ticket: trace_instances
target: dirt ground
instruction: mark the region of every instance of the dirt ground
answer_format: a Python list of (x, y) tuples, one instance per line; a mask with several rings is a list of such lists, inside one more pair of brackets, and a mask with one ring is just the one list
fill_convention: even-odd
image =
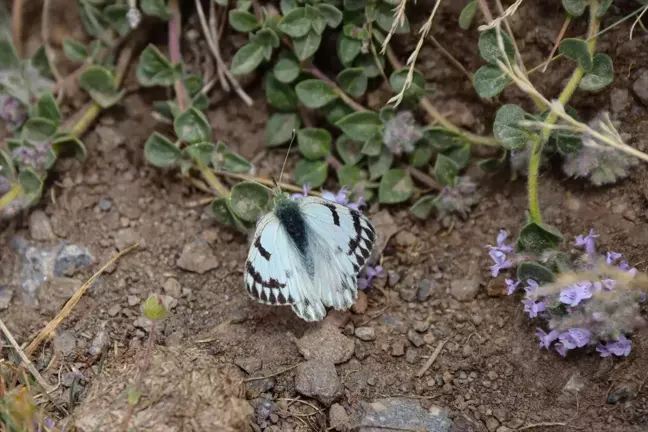
[[(10, 305), (0, 316), (20, 343), (29, 341), (57, 311), (52, 306), (70, 296), (69, 284), (51, 280), (30, 297), (22, 285), (23, 258), (16, 251), (16, 236), (41, 249), (66, 242), (88, 248), (96, 262), (69, 277), (81, 284), (117, 251), (139, 239), (141, 247), (123, 258), (98, 279), (38, 355), (35, 363), (45, 370), (62, 334), (74, 340), (70, 347), (59, 342), (58, 356), (45, 375), (53, 383), (63, 376), (57, 395), (65, 403), (74, 392), (78, 428), (89, 417), (99, 417), (111, 405), (96, 402), (98, 388), (119, 392), (126, 388), (146, 343), (148, 326), (140, 320), (140, 304), (152, 292), (169, 295), (176, 304), (160, 330), (157, 354), (174, 353), (186, 374), (159, 373), (158, 379), (181, 383), (192, 370), (181, 358), (184, 353), (198, 358), (196, 370), (218, 369), (229, 380), (270, 375), (305, 361), (316, 348), (341, 358), (334, 362), (344, 390), (334, 399), (350, 417), (366, 402), (397, 396), (414, 399), (426, 410), (434, 406), (451, 414), (454, 431), (508, 431), (544, 422), (530, 430), (559, 432), (575, 430), (633, 432), (648, 431), (648, 329), (635, 333), (631, 357), (620, 360), (582, 353), (565, 358), (538, 348), (534, 322), (529, 322), (518, 297), (502, 295), (503, 278), (491, 280), (486, 244), (492, 244), (500, 228), (515, 234), (524, 219), (527, 195), (523, 178), (510, 183), (508, 173), (485, 175), (472, 165), (468, 171), (482, 188), (484, 196), (467, 221), (458, 221), (448, 230), (433, 219), (417, 222), (404, 207), (369, 208), (368, 216), (393, 234), (381, 262), (390, 277), (377, 282), (387, 296), (375, 289), (363, 294), (354, 312), (329, 314), (325, 324), (306, 324), (286, 308), (262, 306), (248, 298), (241, 280), (248, 244), (247, 237), (218, 225), (198, 202), (205, 196), (173, 172), (156, 169), (142, 159), (143, 144), (153, 130), (165, 130), (150, 115), (155, 94), (142, 91), (128, 95), (122, 105), (105, 113), (85, 139), (89, 157), (84, 165), (69, 159), (60, 162), (37, 210), (45, 213), (55, 235), (48, 240), (34, 240), (34, 219), (26, 215), (5, 226), (0, 235), (0, 286), (14, 293)], [(601, 249), (619, 251), (643, 272), (648, 268), (648, 170), (644, 164), (633, 170), (631, 177), (613, 187), (595, 188), (580, 181), (566, 181), (556, 163), (542, 171), (540, 199), (546, 221), (559, 228), (568, 239), (595, 228)], [(250, 418), (255, 430), (284, 431), (328, 430), (341, 414), (329, 408), (324, 396), (305, 397), (297, 392), (299, 367), (262, 380), (247, 381), (242, 388), (228, 386), (232, 399), (219, 404)], [(615, 82), (601, 94), (577, 94), (572, 104), (586, 117), (606, 108), (617, 119), (631, 146), (648, 151), (648, 111), (631, 88), (648, 63), (648, 38), (640, 30), (631, 41), (627, 40), (631, 20), (602, 35), (598, 49), (614, 58)], [(477, 132), (488, 132), (497, 107), (506, 101), (529, 103), (515, 89), (507, 89), (498, 101), (479, 101), (471, 86), (431, 44), (423, 47), (419, 67), (436, 89), (431, 100), (455, 121)], [(214, 135), (250, 159), (265, 151), (263, 134), (268, 112), (260, 80), (247, 86), (256, 103), (248, 108), (239, 98), (216, 91), (208, 115)], [(537, 65), (548, 56), (563, 19), (559, 2), (525, 2), (511, 23), (527, 65)], [(480, 66), (475, 31), (461, 32), (456, 24), (458, 6), (443, 6), (433, 34), (470, 71)], [(537, 72), (532, 79), (546, 96), (556, 96), (573, 65), (560, 59), (544, 74)], [(257, 159), (260, 176), (277, 175), (285, 149)], [(604, 28), (635, 8), (634, 2), (620, 2), (604, 20)], [(196, 266), (210, 269), (201, 274), (178, 264), (188, 245)], [(396, 39), (395, 46), (404, 61), (416, 40)], [(88, 353), (100, 333), (105, 351), (103, 360)], [(416, 376), (438, 345), (445, 342), (434, 364), (420, 376)], [(263, 416), (259, 399), (277, 403), (277, 412)], [(156, 430), (207, 430), (179, 420), (180, 414), (168, 424), (184, 424), (184, 428)], [(384, 100), (384, 86), (370, 93), (368, 105)], [(581, 20), (570, 27), (569, 35), (583, 34), (586, 26)], [(71, 390), (68, 375), (78, 371), (85, 377)], [(237, 419), (211, 430), (236, 430)], [(135, 83), (133, 67), (127, 82)], [(316, 409), (294, 399), (312, 403)]]

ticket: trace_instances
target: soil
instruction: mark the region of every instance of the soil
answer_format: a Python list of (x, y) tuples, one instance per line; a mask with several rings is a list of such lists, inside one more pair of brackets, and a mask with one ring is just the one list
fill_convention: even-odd
[[(567, 359), (538, 348), (534, 323), (523, 312), (519, 297), (503, 295), (503, 277), (491, 280), (486, 244), (493, 244), (500, 228), (515, 234), (522, 224), (527, 203), (524, 178), (511, 183), (509, 174), (485, 175), (472, 165), (468, 171), (481, 187), (483, 198), (466, 221), (457, 220), (450, 229), (431, 219), (424, 222), (413, 219), (406, 207), (370, 208), (369, 218), (383, 221), (393, 233), (381, 261), (390, 278), (376, 280), (379, 287), (362, 294), (354, 312), (330, 313), (324, 323), (308, 324), (297, 318), (290, 309), (260, 305), (248, 298), (241, 279), (249, 238), (216, 223), (200, 203), (206, 196), (173, 171), (155, 169), (142, 159), (143, 144), (152, 131), (165, 129), (151, 117), (153, 95), (140, 91), (129, 94), (120, 106), (105, 112), (84, 140), (90, 158), (84, 163), (62, 159), (37, 209), (43, 211), (55, 235), (48, 240), (35, 240), (28, 215), (15, 220), (0, 233), (0, 285), (15, 292), (10, 306), (0, 316), (20, 343), (29, 342), (56, 313), (44, 305), (54, 301), (45, 290), (34, 300), (22, 295), (21, 257), (15, 250), (16, 236), (41, 249), (65, 242), (88, 248), (96, 263), (68, 276), (82, 283), (119, 250), (139, 239), (141, 246), (102, 274), (58, 328), (57, 335), (36, 353), (35, 361), (51, 384), (64, 377), (54, 395), (76, 416), (75, 425), (83, 431), (88, 417), (108, 416), (114, 431), (124, 412), (106, 414), (117, 395), (136, 379), (133, 370), (144, 354), (149, 328), (141, 319), (140, 305), (151, 292), (169, 295), (175, 304), (157, 336), (155, 356), (174, 356), (152, 362), (154, 379), (145, 381), (144, 407), (161, 407), (161, 398), (186, 397), (186, 405), (162, 405), (167, 412), (157, 421), (174, 427), (142, 430), (238, 430), (242, 419), (233, 413), (230, 424), (187, 418), (183, 409), (205, 409), (190, 391), (210, 384), (230, 395), (213, 402), (222, 410), (248, 415), (255, 430), (286, 431), (327, 430), (340, 413), (338, 406), (330, 410), (319, 397), (299, 396), (295, 377), (301, 370), (291, 369), (267, 379), (247, 381), (241, 393), (231, 381), (275, 374), (310, 358), (303, 346), (307, 338), (345, 358), (335, 362), (344, 390), (335, 400), (351, 418), (362, 402), (395, 396), (417, 399), (424, 408), (437, 407), (450, 413), (456, 430), (519, 430), (533, 424), (535, 431), (567, 431), (574, 430), (636, 432), (648, 430), (648, 330), (640, 329), (633, 337), (633, 353), (626, 359), (601, 358), (595, 353), (570, 353)], [(647, 166), (637, 166), (629, 178), (611, 187), (595, 188), (583, 182), (566, 180), (552, 159), (553, 166), (542, 171), (540, 198), (545, 221), (559, 228), (568, 240), (595, 228), (600, 249), (619, 251), (642, 272), (648, 268)], [(648, 63), (648, 39), (639, 29), (629, 42), (630, 20), (601, 36), (598, 49), (614, 58), (615, 82), (601, 94), (578, 93), (572, 103), (584, 117), (611, 107), (611, 94), (625, 93), (630, 102), (611, 113), (632, 146), (648, 151), (648, 109), (633, 92), (632, 86)], [(250, 108), (239, 99), (216, 90), (208, 115), (215, 136), (246, 157), (256, 159), (258, 176), (277, 175), (285, 150), (266, 151), (263, 134), (268, 112), (261, 83), (251, 79), (247, 88), (256, 103)], [(530, 104), (516, 89), (507, 89), (497, 101), (479, 101), (470, 83), (431, 45), (425, 44), (419, 60), (420, 69), (437, 90), (431, 100), (452, 119), (477, 132), (488, 132), (498, 105), (508, 102)], [(527, 65), (538, 65), (548, 56), (563, 19), (559, 2), (525, 2), (511, 23)], [(460, 32), (456, 24), (457, 5), (442, 6), (434, 35), (470, 72), (480, 67), (476, 31)], [(558, 59), (546, 73), (537, 72), (532, 79), (545, 95), (557, 96), (573, 65)], [(201, 273), (184, 270), (177, 263), (187, 245), (196, 243), (208, 270)], [(605, 18), (604, 28), (634, 9), (633, 2), (619, 2)], [(417, 40), (396, 38), (395, 48), (404, 62)], [(277, 404), (278, 412), (262, 417), (259, 408), (259, 394)], [(416, 375), (440, 344), (444, 344), (433, 365), (420, 376)], [(464, 297), (450, 294), (452, 285), (477, 289)], [(87, 353), (101, 334), (104, 356)], [(69, 349), (54, 349), (62, 335), (74, 338)], [(65, 379), (71, 372), (84, 375), (74, 390)], [(585, 33), (581, 19), (570, 27), (570, 36)], [(385, 98), (383, 86), (369, 95), (367, 103)], [(177, 393), (160, 390), (160, 383), (181, 388)], [(285, 178), (289, 182), (296, 157), (291, 157)], [(185, 377), (195, 372), (208, 381), (201, 383)], [(136, 83), (132, 67), (126, 85)], [(225, 55), (229, 59), (234, 48), (225, 44)], [(69, 394), (74, 394), (76, 408), (69, 406)], [(423, 286), (431, 291), (417, 298)], [(167, 371), (177, 366), (182, 374)]]

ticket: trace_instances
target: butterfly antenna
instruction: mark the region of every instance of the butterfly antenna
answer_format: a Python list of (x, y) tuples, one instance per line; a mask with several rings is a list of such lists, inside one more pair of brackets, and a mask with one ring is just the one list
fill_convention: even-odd
[(280, 186), (286, 164), (291, 148), (296, 136), (296, 131), (294, 128), (292, 131), (292, 135), (290, 143), (283, 163), (280, 174), (279, 180), (278, 184), (276, 181), (275, 183), (280, 190)]

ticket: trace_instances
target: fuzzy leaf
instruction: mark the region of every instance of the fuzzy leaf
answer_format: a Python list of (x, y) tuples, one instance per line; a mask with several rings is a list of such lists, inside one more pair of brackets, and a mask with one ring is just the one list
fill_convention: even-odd
[(244, 75), (253, 71), (259, 66), (264, 59), (265, 47), (260, 45), (249, 43), (240, 48), (235, 54), (232, 60), (231, 71), (232, 75)]
[(251, 163), (237, 153), (229, 151), (225, 151), (223, 155), (222, 169), (225, 171), (237, 173), (249, 173), (253, 167)]
[(331, 150), (332, 140), (331, 134), (327, 130), (318, 128), (305, 128), (299, 130), (297, 133), (297, 138), (300, 152), (308, 159), (320, 159), (326, 157)]
[(315, 7), (310, 5), (305, 6), (306, 15), (306, 19), (308, 19), (311, 24), (311, 29), (315, 32), (320, 35), (322, 34), (326, 26), (326, 21), (320, 10)]
[(323, 185), (327, 178), (328, 174), (328, 163), (324, 161), (312, 161), (304, 159), (297, 163), (294, 173), (294, 177), (296, 184), (302, 186), (306, 184), (310, 185), (313, 188), (317, 188)]
[(181, 158), (182, 154), (181, 150), (176, 147), (172, 142), (162, 135), (157, 132), (154, 132), (145, 143), (144, 154), (146, 159), (155, 166), (160, 167), (167, 167), (174, 164)]
[(83, 89), (89, 92), (95, 92), (105, 94), (114, 94), (117, 90), (117, 84), (114, 75), (106, 68), (94, 65), (87, 68), (78, 78), (79, 84)]
[(164, 20), (169, 20), (171, 17), (171, 15), (168, 4), (168, 0), (141, 0), (140, 5), (141, 9), (146, 15), (155, 16)]
[(342, 21), (343, 15), (341, 11), (336, 7), (332, 5), (325, 3), (320, 3), (315, 6), (320, 12), (326, 21), (327, 25), (332, 28), (338, 27)]
[(523, 262), (517, 267), (516, 278), (524, 283), (531, 279), (535, 281), (539, 284), (542, 285), (546, 283), (550, 283), (555, 281), (555, 276), (551, 270), (541, 264), (534, 262)]
[(211, 161), (212, 155), (215, 150), (215, 144), (208, 142), (201, 142), (199, 143), (191, 144), (183, 149), (182, 153), (192, 159), (198, 160), (205, 165), (209, 165)]
[(32, 107), (32, 116), (44, 118), (49, 120), (53, 122), (57, 125), (59, 125), (61, 121), (61, 114), (56, 101), (51, 92), (47, 90), (41, 97)]
[(301, 71), (301, 67), (299, 62), (297, 58), (291, 54), (286, 54), (279, 58), (279, 59), (275, 64), (273, 70), (274, 75), (277, 80), (283, 83), (292, 83), (299, 75)]
[(275, 31), (270, 28), (266, 27), (258, 31), (250, 36), (250, 42), (254, 44), (266, 47), (266, 49), (269, 47), (274, 48), (278, 48), (280, 44), (280, 40), (278, 36)]
[(174, 130), (178, 138), (183, 141), (190, 143), (207, 142), (211, 141), (211, 137), (212, 133), (211, 128), (207, 119), (203, 113), (194, 107), (189, 107), (188, 109), (177, 116), (174, 121)]
[(372, 138), (382, 130), (383, 126), (378, 113), (371, 111), (359, 111), (351, 114), (339, 120), (336, 124), (342, 131), (352, 139), (364, 142), (365, 141)]
[(254, 14), (250, 12), (243, 10), (233, 9), (229, 11), (229, 23), (232, 28), (239, 32), (248, 33), (253, 31), (259, 28), (261, 24)]
[(409, 174), (404, 169), (390, 169), (382, 178), (379, 187), (379, 202), (383, 204), (394, 204), (403, 202), (409, 199), (413, 190), (413, 183)]
[(349, 11), (356, 11), (360, 10), (364, 8), (367, 2), (367, 0), (343, 0), (344, 8), (345, 9)]
[(256, 222), (266, 209), (271, 195), (268, 188), (257, 183), (248, 181), (244, 181), (232, 187), (230, 197), (230, 207), (236, 216), (247, 222)]
[(15, 167), (13, 161), (11, 157), (7, 152), (0, 148), (0, 171), (4, 177), (10, 180), (14, 178), (15, 174)]
[(29, 168), (23, 168), (20, 172), (18, 178), (21, 186), (26, 196), (31, 200), (33, 200), (40, 195), (43, 186), (43, 182), (36, 172)]
[(305, 36), (298, 38), (293, 39), (295, 53), (300, 60), (305, 60), (315, 54), (321, 43), (322, 38), (320, 34), (319, 34), (314, 31), (309, 31)]
[(369, 177), (371, 181), (375, 181), (385, 175), (390, 169), (392, 165), (394, 157), (392, 153), (386, 148), (383, 148), (379, 156), (373, 156), (368, 158)]
[(298, 100), (295, 92), (292, 86), (281, 82), (276, 79), (272, 73), (267, 73), (265, 83), (266, 98), (271, 105), (280, 110), (285, 111), (292, 111), (296, 109)]
[(564, 155), (571, 153), (575, 153), (580, 151), (583, 147), (582, 141), (582, 137), (575, 133), (568, 131), (561, 131), (561, 133), (556, 136), (556, 146), (559, 152)]
[(49, 119), (40, 117), (31, 117), (22, 125), (21, 135), (21, 139), (28, 142), (38, 144), (46, 141), (55, 134), (58, 128), (56, 123), (55, 123)]
[(295, 88), (297, 96), (304, 105), (310, 108), (320, 108), (336, 99), (338, 97), (334, 89), (322, 80), (314, 79), (306, 79), (308, 80), (301, 81)]
[(224, 198), (217, 198), (212, 201), (210, 208), (215, 219), (220, 223), (225, 225), (232, 226), (238, 226), (236, 218), (229, 206), (228, 199)]
[(605, 54), (600, 53), (594, 56), (591, 72), (586, 74), (581, 80), (579, 86), (580, 89), (585, 91), (594, 92), (601, 90), (612, 82), (614, 77), (614, 73), (613, 64), (611, 58)]
[(337, 49), (337, 53), (338, 57), (343, 65), (350, 66), (356, 57), (361, 53), (362, 47), (362, 42), (348, 37), (344, 35), (340, 35), (338, 40)]
[(63, 41), (63, 50), (64, 54), (70, 61), (77, 62), (83, 62), (87, 59), (89, 55), (86, 47), (81, 43), (77, 41), (71, 39), (67, 39)]
[(143, 51), (140, 57), (136, 72), (137, 78), (140, 84), (146, 87), (157, 86), (172, 86), (176, 79), (177, 75), (176, 71), (170, 61), (153, 45), (148, 45)]
[(342, 135), (337, 138), (336, 143), (336, 148), (337, 152), (342, 159), (346, 165), (354, 165), (358, 163), (364, 156), (361, 151), (363, 143), (359, 141), (355, 141), (346, 135)]
[(445, 186), (454, 186), (457, 178), (458, 172), (458, 168), (455, 162), (450, 158), (442, 154), (438, 154), (436, 160), (434, 169), (436, 180), (441, 184)]
[(587, 6), (587, 0), (562, 0), (563, 7), (568, 14), (574, 17), (578, 17), (583, 14)]
[(306, 10), (302, 6), (291, 10), (282, 18), (278, 25), (279, 29), (284, 33), (294, 38), (299, 38), (308, 34), (311, 28), (311, 23), (306, 16)]
[(87, 153), (86, 149), (82, 142), (77, 138), (71, 135), (67, 134), (57, 138), (52, 141), (52, 150), (57, 156), (68, 149), (71, 149), (77, 159), (82, 162), (86, 159)]
[(554, 228), (546, 225), (530, 222), (521, 229), (516, 245), (516, 249), (521, 252), (529, 252), (539, 254), (548, 249), (555, 249), (564, 239), (561, 233)]
[[(504, 61), (505, 58), (500, 49), (498, 42), (497, 32), (496, 29), (490, 29), (481, 33), (478, 44), (479, 50), (481, 57), (489, 63), (495, 66), (499, 60)], [(506, 34), (502, 32), (501, 35), (504, 47), (504, 50), (509, 61), (513, 60), (515, 56), (515, 48), (510, 38)]]
[[(352, 165), (344, 165), (337, 170), (337, 175), (340, 186), (345, 187), (351, 189), (356, 185), (360, 183), (364, 180), (363, 176), (363, 172), (358, 166)], [(364, 177), (366, 177), (366, 173), (364, 173)]]
[(414, 167), (419, 168), (424, 166), (428, 164), (434, 152), (434, 148), (431, 143), (426, 140), (419, 140), (415, 145), (414, 151), (409, 154), (409, 163)]
[[(380, 70), (376, 64), (376, 58), (371, 54), (362, 54), (357, 57), (353, 63), (353, 66), (361, 68), (364, 70), (365, 74), (368, 78), (377, 78), (380, 74)], [(384, 70), (385, 64), (385, 57), (380, 54), (377, 58), (380, 65)]]
[(368, 79), (362, 68), (349, 68), (342, 71), (338, 74), (337, 79), (341, 89), (346, 93), (355, 98), (362, 96), (367, 91)]
[(466, 141), (458, 134), (443, 127), (428, 127), (423, 130), (423, 135), (425, 139), (440, 151), (447, 151), (453, 148), (463, 146)]
[(128, 20), (127, 15), (130, 9), (129, 5), (113, 4), (114, 5), (109, 5), (104, 9), (103, 14), (105, 18), (109, 23), (112, 28), (122, 37), (126, 35), (130, 32), (131, 28), (130, 24)]
[(377, 134), (365, 142), (362, 148), (361, 152), (368, 156), (379, 156), (383, 147), (383, 142), (381, 134)]
[(266, 147), (275, 147), (283, 144), (289, 141), (292, 137), (293, 131), (297, 130), (301, 125), (301, 121), (298, 115), (293, 113), (287, 114), (276, 113), (271, 116), (266, 125), (265, 135)]
[(332, 102), (325, 107), (326, 113), (326, 120), (331, 124), (335, 124), (339, 120), (344, 117), (354, 112), (354, 110), (347, 105), (341, 100), (337, 100)]
[(462, 10), (459, 19), (459, 26), (464, 30), (468, 29), (472, 23), (477, 10), (477, 0), (473, 0), (467, 4)]
[[(422, 74), (414, 69), (411, 86), (404, 92), (404, 98), (413, 99), (417, 101), (425, 95), (425, 80)], [(392, 73), (389, 79), (390, 85), (395, 93), (397, 94), (401, 92), (406, 82), (409, 70), (409, 68), (403, 68)]]
[[(280, 0), (280, 8), (281, 14), (285, 16), (289, 12), (297, 7), (296, 0)], [(227, 2), (229, 0), (223, 0)]]
[(523, 148), (529, 139), (530, 135), (528, 131), (520, 127), (519, 123), (525, 119), (525, 111), (517, 105), (507, 104), (501, 107), (497, 112), (493, 128), (493, 132), (495, 137), (502, 145), (506, 150), (517, 150)]
[(436, 203), (435, 199), (436, 197), (431, 195), (427, 195), (422, 197), (409, 209), (412, 214), (416, 217), (423, 220), (427, 219), (432, 211), (435, 207)]
[(0, 38), (0, 70), (8, 70), (17, 69), (20, 65), (20, 60), (17, 55), (15, 48), (10, 40), (9, 36), (5, 36)]
[[(375, 19), (378, 26), (383, 30), (389, 32), (395, 20), (393, 8), (387, 4), (381, 3), (376, 9), (376, 15)], [(402, 25), (399, 23), (395, 31), (396, 34), (405, 34), (410, 32), (410, 28), (409, 21), (405, 15)]]
[(496, 66), (490, 65), (486, 65), (479, 68), (475, 73), (473, 77), (473, 84), (479, 96), (487, 98), (497, 96), (511, 81), (510, 77)]
[(445, 157), (446, 156), (454, 161), (458, 169), (460, 170), (466, 167), (470, 160), (471, 147), (470, 143), (466, 143), (459, 147), (455, 148), (445, 153)]
[(587, 42), (581, 39), (567, 38), (560, 43), (559, 52), (568, 58), (577, 62), (578, 64), (585, 72), (590, 73), (592, 70), (593, 60)]
[(612, 4), (613, 0), (601, 0), (599, 6), (596, 13), (596, 17), (599, 18), (603, 17), (609, 8)]

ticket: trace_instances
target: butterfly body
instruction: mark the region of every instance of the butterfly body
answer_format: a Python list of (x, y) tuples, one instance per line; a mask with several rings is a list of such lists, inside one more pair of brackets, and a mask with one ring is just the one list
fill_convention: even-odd
[(357, 296), (357, 277), (371, 253), (375, 239), (375, 230), (367, 218), (356, 210), (322, 198), (310, 197), (292, 200), (276, 190), (273, 209), (260, 220), (249, 251), (244, 274), (246, 288), (250, 296), (263, 303), (275, 305), (290, 305), (296, 314), (306, 321), (320, 321), (326, 314), (326, 306), (340, 310), (347, 309), (352, 306)]

